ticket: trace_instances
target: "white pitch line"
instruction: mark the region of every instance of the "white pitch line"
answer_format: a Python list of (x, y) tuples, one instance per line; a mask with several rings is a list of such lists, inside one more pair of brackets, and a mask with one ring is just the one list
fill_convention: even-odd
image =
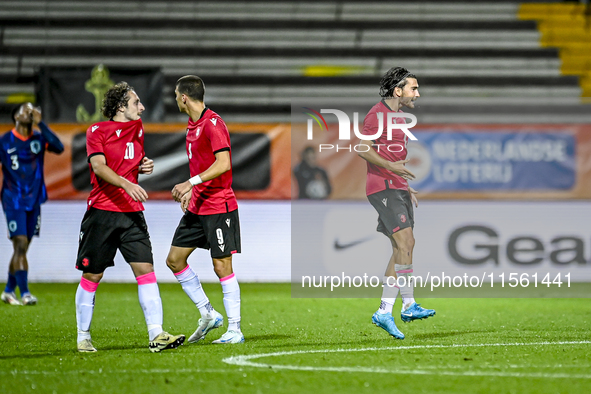
[[(591, 344), (591, 341), (571, 341), (565, 342), (510, 343), (479, 344), (431, 345), (418, 345), (410, 346), (361, 348), (353, 349), (326, 349), (302, 351), (290, 351), (250, 355), (236, 356), (223, 359), (225, 363), (239, 366), (265, 368), (270, 371), (274, 370), (284, 370), (346, 372), (386, 373), (395, 373), (417, 375), (479, 376), (506, 377), (560, 378), (568, 378), (591, 379), (591, 374), (539, 373), (532, 373), (485, 371), (465, 371), (461, 372), (400, 369), (393, 369), (366, 367), (321, 367), (280, 365), (257, 363), (248, 360), (266, 357), (274, 357), (298, 354), (354, 352), (392, 350), (424, 349), (435, 348), (499, 347), (506, 346), (527, 346), (568, 345)], [(193, 368), (171, 369), (104, 370), (100, 368), (96, 370), (77, 370), (63, 371), (55, 370), (49, 371), (27, 370), (0, 370), (0, 376), (39, 375), (43, 376), (77, 374), (81, 373), (105, 375), (114, 374), (185, 374), (201, 372), (206, 373), (232, 373), (243, 372), (242, 368), (234, 369), (207, 369)], [(557, 366), (544, 366), (548, 367), (559, 367)]]
[(61, 371), (57, 370), (49, 371), (27, 370), (0, 370), (0, 375), (10, 375), (14, 376), (21, 375), (65, 375), (70, 374), (77, 375), (81, 373), (103, 375), (116, 374), (180, 374), (203, 373), (222, 373), (241, 372), (242, 369), (235, 370), (227, 369), (202, 369), (196, 368), (192, 369), (188, 368), (180, 369), (151, 369), (117, 370), (107, 370), (101, 368), (97, 370), (79, 370)]
[(276, 357), (300, 354), (357, 352), (392, 350), (425, 349), (483, 347), (526, 346), (576, 345), (591, 344), (591, 341), (563, 341), (557, 342), (515, 343), (469, 344), (435, 345), (418, 345), (410, 346), (358, 348), (354, 349), (330, 349), (295, 351), (289, 351), (229, 357), (221, 360), (225, 363), (238, 366), (282, 370), (307, 371), (383, 373), (395, 373), (417, 375), (476, 376), (505, 377), (555, 378), (591, 379), (591, 374), (542, 373), (533, 372), (529, 373), (517, 372), (489, 371), (433, 371), (429, 370), (397, 368), (393, 369), (357, 366), (353, 367), (321, 367), (259, 363), (251, 360), (269, 357)]

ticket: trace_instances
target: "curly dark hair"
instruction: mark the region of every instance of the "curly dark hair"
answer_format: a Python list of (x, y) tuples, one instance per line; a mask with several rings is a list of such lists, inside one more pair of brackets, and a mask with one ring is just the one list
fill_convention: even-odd
[(127, 97), (127, 93), (135, 89), (126, 82), (123, 81), (118, 83), (113, 86), (105, 93), (101, 110), (103, 115), (108, 119), (112, 119), (116, 115), (119, 108), (126, 107), (130, 98)]
[(397, 87), (404, 88), (407, 78), (416, 78), (416, 76), (403, 67), (394, 67), (387, 71), (383, 76), (380, 82), (380, 96), (384, 98), (389, 98), (393, 97), (394, 93), (394, 89)]

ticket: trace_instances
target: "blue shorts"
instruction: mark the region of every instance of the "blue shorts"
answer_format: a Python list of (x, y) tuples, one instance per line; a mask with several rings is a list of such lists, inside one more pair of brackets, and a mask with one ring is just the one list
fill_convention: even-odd
[(9, 238), (19, 235), (26, 235), (29, 240), (34, 236), (39, 236), (41, 220), (41, 214), (40, 205), (36, 205), (32, 211), (16, 210), (4, 210), (8, 228)]

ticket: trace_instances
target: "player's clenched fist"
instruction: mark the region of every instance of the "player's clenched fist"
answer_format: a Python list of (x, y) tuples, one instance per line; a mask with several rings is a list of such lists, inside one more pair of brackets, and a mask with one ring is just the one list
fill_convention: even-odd
[(140, 165), (139, 169), (139, 173), (142, 174), (149, 175), (153, 172), (154, 166), (154, 162), (153, 160), (148, 158), (149, 157), (144, 157)]
[(182, 197), (192, 189), (192, 185), (189, 180), (184, 182), (176, 185), (175, 185), (173, 189), (172, 190), (172, 195), (174, 200), (178, 202), (180, 202)]

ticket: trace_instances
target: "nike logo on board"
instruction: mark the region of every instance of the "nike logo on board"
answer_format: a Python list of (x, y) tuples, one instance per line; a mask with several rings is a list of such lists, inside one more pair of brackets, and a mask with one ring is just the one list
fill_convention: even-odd
[(334, 249), (339, 250), (341, 250), (349, 248), (365, 242), (368, 241), (374, 237), (367, 237), (365, 238), (364, 238), (346, 243), (340, 243), (338, 239), (335, 239), (334, 245)]

